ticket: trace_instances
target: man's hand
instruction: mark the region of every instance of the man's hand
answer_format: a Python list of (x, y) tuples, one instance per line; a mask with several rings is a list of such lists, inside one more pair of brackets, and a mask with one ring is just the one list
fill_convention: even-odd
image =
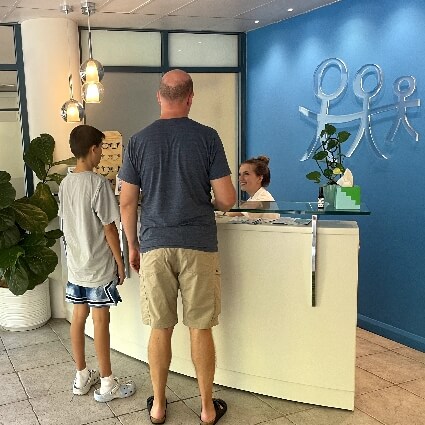
[(129, 247), (129, 260), (131, 268), (137, 272), (138, 273), (139, 273), (140, 265), (140, 254), (139, 249)]
[(126, 276), (125, 275), (125, 269), (124, 265), (118, 265), (118, 272), (117, 272), (119, 280), (118, 283), (118, 285), (122, 285), (124, 281)]

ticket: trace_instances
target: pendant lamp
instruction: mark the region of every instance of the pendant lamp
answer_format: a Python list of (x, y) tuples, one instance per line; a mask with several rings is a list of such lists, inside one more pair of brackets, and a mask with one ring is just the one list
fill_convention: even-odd
[(90, 15), (95, 13), (95, 3), (93, 2), (81, 1), (81, 7), (82, 13), (88, 17), (88, 48), (89, 58), (80, 66), (80, 76), (83, 83), (82, 88), (82, 97), (86, 103), (99, 103), (103, 100), (104, 90), (103, 86), (100, 82), (104, 75), (104, 71), (103, 67), (99, 61), (93, 59), (90, 20)]

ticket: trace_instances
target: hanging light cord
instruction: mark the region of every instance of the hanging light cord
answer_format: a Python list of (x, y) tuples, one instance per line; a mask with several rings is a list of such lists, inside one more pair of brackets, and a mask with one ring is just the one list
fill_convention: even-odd
[(67, 36), (68, 56), (68, 63), (69, 79), (70, 99), (74, 99), (73, 96), (72, 76), (71, 69), (70, 51), (69, 26), (69, 25), (67, 16), (69, 12), (67, 8), (65, 11), (67, 23)]
[(88, 20), (88, 39), (89, 57), (91, 59), (93, 59), (92, 52), (92, 45), (91, 34), (90, 19), (90, 15), (91, 13), (89, 9), (87, 10)]

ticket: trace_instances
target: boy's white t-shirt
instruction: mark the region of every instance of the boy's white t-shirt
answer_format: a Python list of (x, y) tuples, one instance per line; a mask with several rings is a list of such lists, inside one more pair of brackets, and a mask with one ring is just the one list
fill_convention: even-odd
[(103, 226), (111, 223), (119, 219), (119, 207), (109, 182), (102, 176), (90, 171), (76, 173), (70, 173), (63, 180), (59, 188), (59, 215), (62, 219), (62, 229), (64, 234), (66, 257), (67, 255), (68, 281), (74, 284), (86, 287), (95, 287), (102, 286), (112, 281), (117, 275), (116, 263), (111, 250), (106, 240)]

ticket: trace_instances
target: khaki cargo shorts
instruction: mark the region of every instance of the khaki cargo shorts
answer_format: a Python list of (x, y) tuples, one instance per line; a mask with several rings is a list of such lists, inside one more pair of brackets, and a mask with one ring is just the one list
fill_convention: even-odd
[(175, 326), (178, 322), (177, 305), (178, 290), (180, 290), (183, 307), (183, 324), (191, 328), (200, 329), (208, 329), (218, 324), (218, 316), (221, 310), (221, 276), (218, 253), (179, 248), (160, 248), (141, 254), (140, 277), (142, 317), (143, 323), (154, 328), (167, 328)]

